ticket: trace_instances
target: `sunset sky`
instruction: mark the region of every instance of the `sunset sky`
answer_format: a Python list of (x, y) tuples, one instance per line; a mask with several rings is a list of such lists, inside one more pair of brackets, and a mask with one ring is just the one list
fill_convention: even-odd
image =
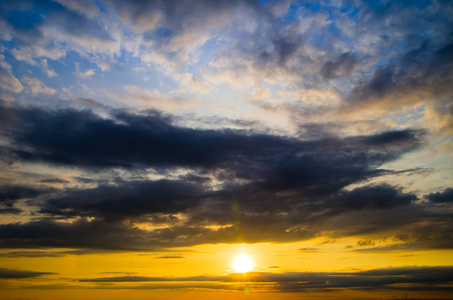
[(1, 300), (114, 299), (453, 299), (453, 3), (448, 0), (381, 1), (161, 0), (97, 0), (15, 1), (1, 0), (0, 7), (0, 296)]

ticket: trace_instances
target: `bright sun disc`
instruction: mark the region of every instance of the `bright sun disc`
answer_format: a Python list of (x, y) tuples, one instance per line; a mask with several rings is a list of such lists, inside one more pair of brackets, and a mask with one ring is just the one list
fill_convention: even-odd
[(246, 254), (239, 254), (235, 259), (232, 266), (235, 271), (239, 273), (244, 273), (248, 272), (252, 270), (254, 266), (253, 262), (250, 257)]

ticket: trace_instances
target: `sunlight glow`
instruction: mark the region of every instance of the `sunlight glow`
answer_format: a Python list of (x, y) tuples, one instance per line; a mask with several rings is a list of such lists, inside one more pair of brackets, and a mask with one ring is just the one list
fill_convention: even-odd
[(235, 258), (235, 259), (232, 266), (235, 272), (241, 273), (245, 273), (253, 270), (254, 266), (254, 264), (249, 255), (243, 253), (239, 255)]

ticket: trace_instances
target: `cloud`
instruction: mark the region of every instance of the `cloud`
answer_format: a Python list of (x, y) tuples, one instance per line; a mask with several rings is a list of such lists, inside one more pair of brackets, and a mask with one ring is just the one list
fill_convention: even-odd
[(46, 178), (48, 179), (43, 179), (38, 182), (44, 183), (48, 183), (52, 184), (56, 183), (56, 184), (60, 183), (64, 184), (67, 183), (71, 183), (68, 181), (63, 179), (57, 178)]
[[(191, 65), (199, 61), (203, 54), (202, 48), (208, 40), (216, 40), (223, 35), (220, 30), (242, 20), (249, 14), (254, 14), (256, 2), (250, 1), (218, 1), (214, 3), (203, 1), (193, 1), (189, 4), (184, 1), (154, 1), (150, 2), (142, 1), (125, 2), (121, 1), (109, 1), (109, 7), (120, 19), (125, 27), (134, 32), (136, 37), (135, 55), (148, 65), (164, 71), (167, 75), (177, 75), (184, 65)], [(236, 12), (241, 12), (241, 16), (237, 16)]]
[(341, 76), (347, 76), (353, 71), (354, 67), (357, 63), (357, 58), (354, 54), (348, 53), (342, 53), (336, 60), (327, 62), (322, 66), (321, 73), (324, 78), (329, 79)]
[(21, 212), (22, 210), (14, 207), (14, 206), (18, 200), (34, 198), (46, 192), (45, 191), (33, 188), (21, 186), (7, 186), (3, 185), (5, 186), (0, 186), (0, 214), (4, 214), (8, 213), (17, 214)]
[[(15, 49), (11, 50), (11, 54), (19, 61), (22, 61), (34, 66), (38, 65), (37, 60), (42, 57), (45, 57), (51, 59), (57, 60), (63, 57), (67, 54), (66, 50), (63, 48), (54, 47), (47, 45), (41, 45), (39, 44), (32, 47), (30, 46), (24, 46), (19, 49)], [(45, 66), (43, 70), (46, 70)]]
[(434, 203), (445, 203), (452, 202), (453, 200), (453, 189), (451, 188), (446, 188), (443, 192), (431, 193), (425, 196), (430, 201)]
[[(392, 2), (361, 3), (356, 12), (344, 3), (333, 2), (302, 6), (295, 10), (290, 9), (290, 1), (272, 2), (262, 5), (254, 1), (239, 1), (193, 2), (189, 4), (184, 1), (108, 1), (104, 4), (105, 13), (94, 2), (86, 1), (78, 5), (67, 1), (34, 3), (34, 9), (42, 14), (32, 12), (33, 5), (26, 5), (20, 2), (6, 5), (3, 17), (18, 41), (17, 48), (10, 50), (17, 58), (34, 64), (39, 57), (64, 59), (68, 50), (75, 50), (105, 71), (118, 59), (137, 57), (155, 70), (180, 82), (182, 93), (210, 93), (219, 83), (229, 82), (234, 90), (252, 87), (258, 89), (267, 84), (295, 94), (321, 94), (330, 91), (329, 95), (315, 100), (289, 101), (285, 97), (280, 105), (263, 99), (252, 102), (262, 108), (283, 109), (305, 122), (328, 113), (330, 118), (341, 118), (346, 114), (349, 118), (362, 119), (364, 110), (372, 108), (374, 116), (388, 113), (389, 109), (399, 110), (426, 100), (447, 104), (446, 98), (451, 92), (451, 43), (449, 26), (451, 6), (443, 2), (427, 2), (420, 6), (412, 3)], [(15, 16), (18, 12), (34, 26), (22, 26)], [(90, 69), (85, 72), (76, 72), (81, 76), (90, 77), (95, 69)], [(122, 27), (114, 22), (119, 17)], [(52, 70), (48, 70), (48, 75), (53, 76)], [(112, 18), (105, 18), (106, 12)]]
[[(17, 1), (4, 6), (0, 17), (7, 25), (15, 41), (15, 47), (11, 52), (17, 59), (36, 66), (41, 58), (59, 59), (64, 58), (70, 49), (88, 57), (88, 53), (92, 53), (95, 62), (98, 56), (110, 55), (119, 51), (119, 45), (107, 30), (104, 23), (94, 20), (98, 12), (96, 6), (87, 0), (82, 4), (74, 4), (70, 1), (59, 1), (60, 3), (49, 1)], [(47, 70), (48, 76), (54, 76), (52, 70)], [(27, 20), (26, 24), (20, 20)]]
[(75, 64), (76, 68), (76, 74), (75, 72), (76, 77), (84, 79), (89, 78), (90, 78), (95, 74), (95, 70), (93, 69), (89, 69), (85, 71), (82, 72), (80, 69), (79, 63), (77, 63)]
[(47, 221), (41, 221), (31, 222), (24, 224), (8, 224), (0, 225), (0, 238), (2, 247), (9, 248), (58, 248), (92, 249), (107, 250), (149, 250), (156, 249), (161, 246), (161, 242), (147, 238), (145, 231), (134, 228), (127, 227), (120, 224), (95, 221), (89, 222), (81, 220), (74, 223), (66, 223)]
[(0, 279), (19, 279), (34, 278), (49, 275), (57, 274), (58, 273), (48, 272), (39, 272), (35, 271), (19, 270), (14, 269), (0, 268)]
[(177, 213), (183, 211), (189, 207), (195, 208), (200, 200), (200, 188), (193, 184), (187, 182), (174, 180), (159, 180), (157, 181), (132, 181), (126, 182), (118, 186), (102, 186), (92, 189), (87, 189), (79, 191), (70, 191), (65, 195), (55, 198), (49, 199), (40, 211), (44, 213), (71, 216), (90, 216), (101, 217), (109, 219), (117, 219), (154, 213)]
[(23, 82), (30, 87), (31, 93), (34, 95), (40, 94), (51, 95), (55, 94), (57, 91), (54, 89), (47, 86), (41, 81), (35, 77), (27, 75), (25, 75), (22, 79)]
[(341, 209), (354, 209), (373, 208), (377, 209), (381, 208), (389, 208), (397, 206), (403, 206), (408, 204), (417, 199), (417, 197), (413, 194), (405, 194), (391, 186), (381, 185), (379, 186), (368, 186), (354, 189), (354, 190), (335, 195), (332, 200), (332, 204)]
[(155, 89), (151, 90), (145, 88), (141, 88), (135, 85), (131, 84), (132, 85), (127, 85), (123, 88), (127, 93), (117, 100), (124, 103), (130, 103), (132, 100), (136, 106), (143, 107), (149, 109), (155, 109), (163, 111), (172, 111), (183, 110), (189, 107), (194, 106), (196, 102), (192, 100), (181, 97), (174, 97), (166, 95)]
[[(231, 283), (223, 286), (224, 289), (238, 289), (232, 283), (252, 285), (256, 290), (265, 289), (271, 292), (290, 292), (327, 291), (343, 289), (354, 290), (366, 290), (370, 291), (384, 289), (407, 291), (413, 290), (420, 291), (438, 289), (440, 285), (444, 285), (444, 290), (452, 290), (452, 267), (446, 266), (414, 266), (412, 267), (403, 267), (376, 269), (354, 272), (297, 272), (269, 273), (253, 272), (246, 275), (240, 274), (230, 274), (222, 276), (163, 277), (130, 276), (106, 277), (87, 279), (79, 279), (78, 282), (89, 282), (98, 283), (107, 282), (119, 284), (127, 282), (159, 282), (158, 288), (175, 288), (172, 282), (186, 283), (178, 288), (202, 288), (198, 282), (213, 282), (215, 287), (219, 283)], [(154, 286), (142, 286), (143, 290)]]
[(365, 241), (358, 241), (357, 244), (358, 247), (363, 247), (374, 246), (375, 244), (375, 242), (371, 240), (367, 240)]
[[(202, 94), (209, 93), (213, 88), (209, 84), (198, 78), (188, 73), (186, 73), (179, 76), (175, 76), (178, 80), (179, 78), (182, 87), (187, 90), (187, 92), (196, 94)], [(186, 92), (185, 90), (180, 92)]]
[[(437, 106), (430, 109), (428, 108), (425, 115), (426, 123), (425, 121), (426, 126), (429, 126), (440, 132), (438, 133), (444, 134), (448, 136), (453, 132), (453, 105), (449, 104), (445, 105)], [(448, 145), (446, 148), (448, 149)]]
[(177, 259), (184, 258), (184, 256), (178, 255), (167, 255), (163, 256), (159, 256), (156, 258), (165, 259)]
[(210, 25), (216, 28), (224, 26), (235, 9), (252, 7), (254, 1), (219, 1), (213, 3), (202, 1), (194, 1), (190, 4), (183, 1), (177, 0), (172, 2), (162, 1), (155, 1), (151, 2), (141, 1), (126, 2), (118, 1), (111, 1), (113, 9), (118, 13), (124, 23), (132, 27), (136, 32), (141, 33), (155, 30), (160, 28), (175, 31), (174, 37), (178, 38), (179, 34), (184, 34), (184, 25), (188, 26), (192, 29), (203, 26)]
[(31, 198), (35, 197), (41, 194), (43, 192), (40, 190), (36, 189), (27, 187), (15, 186), (1, 186), (0, 189), (0, 202), (5, 202), (19, 200), (17, 199)]
[[(369, 169), (396, 158), (402, 153), (412, 150), (421, 144), (422, 132), (411, 130), (381, 133), (377, 135), (347, 138), (343, 140), (334, 138), (310, 142), (304, 142), (297, 139), (259, 133), (253, 134), (237, 130), (210, 130), (185, 128), (170, 124), (172, 119), (157, 112), (151, 112), (147, 115), (136, 115), (120, 112), (114, 115), (112, 119), (104, 119), (88, 111), (65, 110), (49, 112), (38, 109), (25, 109), (12, 111), (21, 117), (21, 122), (16, 122), (17, 130), (12, 139), (17, 145), (27, 146), (30, 150), (15, 150), (16, 154), (23, 159), (84, 167), (155, 167), (159, 168), (190, 167), (237, 169), (234, 175), (245, 178), (269, 172), (273, 179), (267, 183), (278, 184), (279, 179), (284, 184), (305, 179), (307, 185), (325, 176), (329, 176), (333, 179), (348, 181), (349, 176), (356, 178), (365, 177), (377, 172)], [(330, 152), (342, 154), (331, 162)], [(308, 166), (319, 172), (307, 176)], [(247, 160), (247, 165), (238, 163)], [(356, 165), (349, 165), (355, 159)]]
[(301, 248), (298, 250), (305, 252), (318, 252), (319, 248), (315, 248), (305, 247), (306, 248)]
[[(418, 198), (415, 194), (406, 193), (399, 187), (386, 184), (369, 184), (354, 188), (348, 186), (393, 172), (379, 168), (382, 164), (393, 160), (423, 144), (423, 131), (409, 130), (383, 132), (378, 134), (339, 138), (332, 136), (306, 141), (296, 138), (246, 130), (192, 128), (175, 125), (171, 116), (152, 111), (135, 114), (118, 110), (102, 117), (87, 110), (58, 110), (50, 111), (16, 106), (3, 108), (0, 112), (10, 133), (4, 157), (16, 162), (31, 162), (80, 168), (89, 173), (117, 169), (129, 172), (147, 172), (151, 170), (162, 179), (143, 178), (139, 179), (121, 178), (111, 181), (88, 177), (89, 187), (83, 186), (55, 190), (35, 201), (36, 221), (23, 224), (8, 224), (0, 226), (0, 240), (3, 247), (63, 247), (67, 248), (133, 250), (196, 245), (205, 243), (256, 242), (284, 242), (310, 239), (327, 231), (337, 236), (359, 235), (388, 232), (393, 234), (406, 224), (412, 224), (421, 218), (428, 222), (437, 216), (424, 213), (424, 207), (415, 203)], [(440, 235), (430, 228), (425, 235), (439, 241)], [(237, 211), (232, 211), (232, 201), (237, 204)], [(235, 218), (240, 218), (240, 226), (238, 230)], [(440, 231), (446, 234), (450, 230), (446, 227)], [(415, 231), (411, 229), (414, 239), (418, 239)], [(65, 220), (70, 223), (58, 223)]]
[[(451, 6), (444, 3), (428, 2), (421, 6), (396, 1), (391, 3), (379, 2), (372, 5), (363, 3), (357, 7), (356, 14), (346, 10), (346, 4), (321, 2), (315, 13), (313, 6), (298, 7), (297, 14), (288, 22), (265, 17), (253, 19), (256, 25), (251, 31), (241, 30), (241, 38), (236, 38), (230, 47), (224, 47), (208, 66), (203, 69), (203, 77), (215, 84), (226, 82), (235, 88), (247, 89), (252, 88), (258, 89), (267, 84), (279, 87), (285, 92), (302, 95), (290, 101), (286, 98), (280, 99), (274, 94), (271, 100), (254, 98), (252, 103), (264, 109), (293, 115), (301, 122), (317, 121), (322, 117), (344, 122), (345, 117), (352, 120), (362, 120), (368, 117), (376, 120), (393, 112), (399, 112), (420, 104), (437, 106), (449, 104), (452, 83), (451, 37), (451, 31), (446, 24), (451, 23)], [(334, 90), (337, 94), (312, 100), (307, 95), (326, 93)], [(424, 34), (427, 32), (436, 32), (436, 34)], [(445, 21), (433, 22), (434, 19)]]
[(1, 89), (5, 92), (7, 92), (20, 93), (23, 89), (24, 88), (19, 80), (11, 74), (7, 72), (0, 70), (0, 89)]
[[(400, 195), (394, 190), (394, 199), (396, 207), (386, 205), (381, 207), (374, 205), (380, 201), (390, 202), (383, 193), (380, 197), (378, 187), (371, 187), (379, 194), (374, 198), (371, 206), (361, 203), (360, 193), (349, 192), (350, 202), (354, 194), (357, 205), (352, 207), (338, 208), (330, 202), (330, 198), (320, 195), (305, 196), (294, 192), (285, 196), (281, 196), (282, 190), (276, 193), (247, 191), (247, 187), (217, 191), (203, 190), (199, 185), (197, 194), (193, 190), (182, 189), (177, 185), (188, 186), (180, 182), (146, 181), (148, 182), (125, 183), (117, 187), (102, 186), (98, 188), (75, 191), (69, 190), (59, 198), (51, 197), (40, 205), (41, 209), (37, 214), (43, 216), (43, 221), (32, 222), (21, 224), (0, 225), (0, 246), (7, 248), (28, 248), (55, 247), (85, 249), (123, 250), (146, 250), (151, 251), (169, 247), (178, 247), (209, 243), (233, 243), (239, 241), (253, 243), (270, 241), (275, 242), (286, 242), (310, 239), (325, 232), (330, 232), (337, 237), (375, 233), (386, 234), (400, 230), (410, 232), (413, 237), (406, 242), (411, 242), (415, 239), (431, 240), (434, 245), (447, 236), (452, 229), (417, 225), (417, 229), (406, 230), (405, 226), (411, 226), (423, 218), (426, 223), (440, 224), (441, 217), (429, 216), (419, 207), (406, 202), (398, 203), (399, 199), (406, 199), (407, 195)], [(231, 208), (231, 195), (235, 195), (239, 209), (236, 213)], [(55, 217), (57, 221), (44, 221), (46, 215)], [(80, 220), (67, 223), (60, 223), (65, 219)], [(93, 221), (86, 221), (85, 217), (94, 217)], [(233, 224), (240, 219), (240, 227)], [(382, 186), (383, 191), (391, 188)]]
[(54, 70), (49, 68), (48, 63), (46, 59), (42, 59), (40, 64), (41, 64), (48, 78), (51, 78), (57, 76), (57, 74)]
[[(436, 94), (441, 89), (448, 89), (448, 85), (451, 80), (452, 75), (445, 67), (453, 62), (452, 58), (447, 54), (452, 45), (447, 45), (431, 55), (429, 61), (425, 60), (405, 63), (404, 61), (399, 65), (390, 65), (377, 69), (370, 80), (361, 84), (356, 86), (353, 91), (353, 98), (357, 101), (370, 101), (389, 98), (394, 99), (404, 93), (417, 91), (422, 93), (427, 92), (431, 94)], [(419, 97), (406, 97), (401, 100), (411, 101), (419, 101)], [(419, 56), (425, 56), (425, 50), (423, 45)], [(408, 55), (414, 55), (409, 52)]]
[(13, 251), (7, 252), (0, 254), (0, 257), (9, 258), (28, 258), (49, 257), (62, 257), (67, 255), (71, 255), (86, 254), (95, 253), (95, 251), (72, 250), (66, 251), (47, 251), (43, 250), (45, 251)]

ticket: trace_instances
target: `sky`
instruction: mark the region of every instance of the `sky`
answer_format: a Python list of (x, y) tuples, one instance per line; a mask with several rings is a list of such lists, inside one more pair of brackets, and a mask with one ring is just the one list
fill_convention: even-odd
[(453, 276), (453, 4), (447, 0), (382, 1), (162, 0), (92, 0), (19, 1), (0, 1), (0, 294), (2, 299), (334, 299), (452, 299)]

